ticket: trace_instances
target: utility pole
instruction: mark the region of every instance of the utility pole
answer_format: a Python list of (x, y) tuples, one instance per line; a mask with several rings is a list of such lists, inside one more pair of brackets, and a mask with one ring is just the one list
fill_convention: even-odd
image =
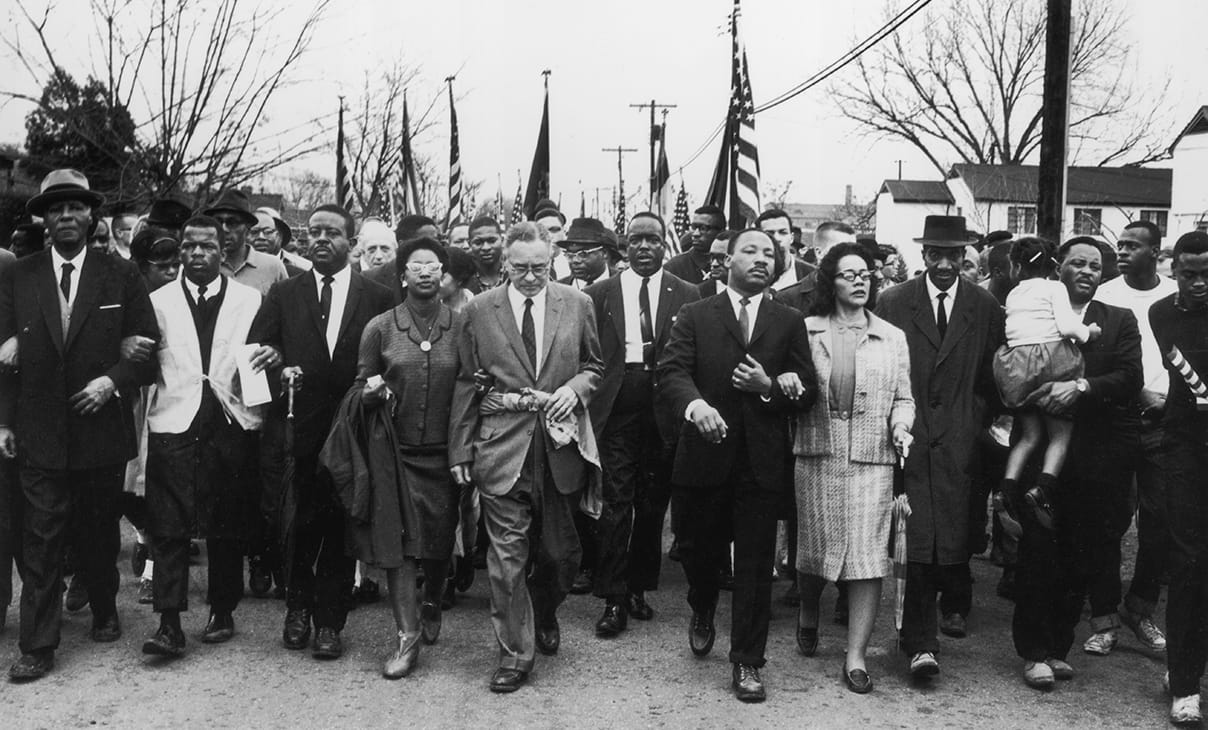
[[(618, 163), (618, 181), (619, 185), (617, 191), (618, 211), (624, 204), (623, 169), (622, 162), (624, 153), (639, 151), (635, 148), (625, 148), (618, 146), (613, 148), (602, 148), (602, 151), (609, 152), (616, 152)], [(614, 211), (614, 225), (616, 225), (615, 219), (616, 215), (616, 211)]]
[(656, 195), (656, 150), (655, 145), (662, 131), (655, 131), (660, 129), (656, 124), (655, 119), (656, 109), (664, 109), (664, 122), (667, 109), (676, 108), (676, 104), (659, 104), (653, 98), (649, 103), (633, 104), (628, 105), (632, 108), (645, 109), (650, 108), (650, 133), (649, 137), (650, 175), (650, 199), (649, 208), (654, 209), (654, 195)]
[(1047, 0), (1047, 19), (1045, 68), (1043, 90), (1045, 103), (1043, 110), (1038, 184), (1037, 221), (1038, 235), (1055, 243), (1062, 241), (1063, 228), (1062, 224), (1066, 201), (1069, 83), (1071, 56), (1071, 0)]

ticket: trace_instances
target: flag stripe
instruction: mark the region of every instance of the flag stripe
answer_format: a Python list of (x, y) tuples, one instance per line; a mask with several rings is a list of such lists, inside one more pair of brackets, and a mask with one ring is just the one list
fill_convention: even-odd
[(345, 210), (349, 209), (351, 186), (344, 158), (345, 141), (344, 126), (344, 114), (343, 105), (341, 100), (338, 118), (337, 147), (336, 154), (336, 203)]
[(449, 84), (449, 99), (451, 124), (450, 143), (449, 201), (449, 206), (446, 218), (446, 231), (462, 222), (461, 208), (462, 190), (459, 143), (459, 134), (452, 87), (450, 79)]

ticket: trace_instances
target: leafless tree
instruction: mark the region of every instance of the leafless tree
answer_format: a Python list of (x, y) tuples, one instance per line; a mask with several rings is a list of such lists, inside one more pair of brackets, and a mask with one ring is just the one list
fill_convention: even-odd
[[(334, 126), (335, 109), (319, 118), (306, 118), (268, 129), (270, 103), (279, 91), (293, 82), (291, 74), (309, 49), (314, 31), (331, 0), (315, 0), (311, 7), (261, 4), (246, 10), (240, 0), (214, 0), (202, 3), (185, 0), (91, 0), (91, 12), (96, 42), (89, 72), (108, 86), (110, 103), (127, 107), (138, 126), (140, 171), (131, 180), (152, 195), (175, 188), (187, 188), (203, 198), (218, 188), (237, 186), (321, 149), (326, 135), (317, 133), (318, 128)], [(30, 82), (39, 89), (60, 65), (56, 52), (58, 41), (80, 17), (58, 9), (52, 2), (37, 10), (29, 0), (14, 0), (16, 22), (0, 29), (0, 41), (28, 77), (0, 80), (0, 97), (38, 104), (40, 99), (28, 90)]]
[(285, 192), (284, 196), (288, 205), (305, 215), (321, 205), (334, 202), (334, 182), (332, 176), (325, 176), (309, 170), (296, 172), (288, 176), (285, 181)]
[[(833, 83), (828, 92), (842, 114), (871, 135), (908, 142), (924, 154), (941, 175), (954, 163), (1023, 164), (1034, 159), (1040, 145), (1046, 14), (1044, 0), (952, 0), (942, 11), (924, 13), (859, 58), (852, 73)], [(1079, 164), (1141, 164), (1163, 157), (1170, 135), (1170, 125), (1158, 114), (1166, 88), (1139, 89), (1131, 79), (1131, 49), (1124, 43), (1127, 16), (1112, 0), (1086, 0), (1075, 4), (1070, 82), (1070, 161)], [(892, 0), (886, 15), (897, 13)]]

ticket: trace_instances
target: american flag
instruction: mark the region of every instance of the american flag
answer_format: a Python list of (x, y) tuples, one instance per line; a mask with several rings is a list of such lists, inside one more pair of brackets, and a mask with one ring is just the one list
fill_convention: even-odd
[(526, 220), (524, 210), (523, 194), (521, 185), (518, 179), (518, 184), (515, 198), (513, 203), (509, 225), (513, 225), (522, 222)]
[(349, 211), (351, 188), (349, 174), (344, 160), (345, 144), (344, 126), (343, 121), (344, 116), (343, 101), (341, 97), (338, 119), (338, 125), (336, 159), (336, 177), (335, 181), (336, 191), (336, 204)]
[(687, 195), (682, 182), (676, 200), (672, 222), (672, 228), (675, 232), (677, 239), (682, 240), (687, 235), (690, 224), (689, 205)]
[(731, 186), (729, 226), (738, 231), (757, 218), (760, 212), (759, 180), (760, 170), (757, 147), (755, 142), (754, 107), (745, 47), (739, 32), (740, 2), (735, 0), (731, 23), (732, 37), (732, 94), (730, 106), (730, 117), (736, 131), (732, 139), (731, 162), (730, 168), (733, 174)]
[[(411, 143), (410, 121), (406, 96), (404, 91), (403, 108), (403, 132), (401, 152), (401, 185), (402, 193), (400, 197), (402, 215), (422, 213), (415, 166)], [(393, 201), (390, 207), (393, 211)]]
[(461, 223), (461, 210), (462, 182), (461, 178), (458, 128), (452, 88), (452, 78), (448, 78), (448, 85), (451, 122), (450, 149), (449, 196), (449, 205), (445, 229), (448, 230)]
[(619, 180), (618, 192), (616, 202), (616, 209), (614, 221), (614, 231), (618, 234), (623, 234), (625, 231), (626, 217), (626, 202), (623, 185), (623, 180)]

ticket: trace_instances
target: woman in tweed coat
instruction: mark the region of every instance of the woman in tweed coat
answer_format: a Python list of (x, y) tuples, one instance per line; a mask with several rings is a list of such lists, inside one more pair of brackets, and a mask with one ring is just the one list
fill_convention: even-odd
[(894, 463), (909, 447), (915, 407), (909, 377), (909, 354), (903, 332), (870, 312), (876, 292), (875, 263), (867, 251), (857, 243), (833, 246), (820, 263), (813, 315), (806, 319), (818, 382), (818, 403), (799, 418), (794, 445), (798, 535), (797, 565), (801, 598), (797, 635), (799, 650), (809, 657), (816, 651), (820, 595), (828, 580), (846, 582), (850, 613), (844, 679), (850, 690), (863, 694), (873, 688), (864, 659), (879, 604), (882, 577), (889, 573), (887, 557)]

